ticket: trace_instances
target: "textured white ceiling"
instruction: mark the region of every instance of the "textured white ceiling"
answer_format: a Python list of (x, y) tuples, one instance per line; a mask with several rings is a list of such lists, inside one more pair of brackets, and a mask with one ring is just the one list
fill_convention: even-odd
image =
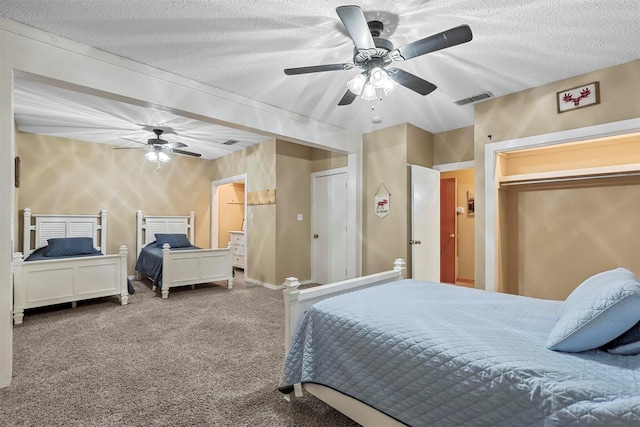
[[(237, 1), (153, 0), (62, 0), (50, 1), (0, 0), (0, 16), (249, 98), (362, 134), (405, 121), (434, 133), (473, 125), (473, 105), (458, 107), (453, 101), (487, 91), (500, 96), (640, 58), (640, 13), (636, 0), (532, 0), (515, 2), (508, 0), (454, 0), (360, 1), (366, 17), (382, 21), (386, 25), (382, 37), (390, 39), (397, 47), (461, 24), (469, 24), (475, 36), (471, 42), (398, 63), (397, 67), (415, 74), (437, 85), (439, 89), (424, 97), (402, 87), (381, 101), (367, 102), (357, 99), (349, 106), (336, 106), (346, 89), (346, 82), (359, 70), (335, 71), (286, 77), (282, 69), (303, 66), (351, 62), (353, 45), (335, 11), (344, 2), (323, 0), (291, 2), (284, 0)], [(131, 126), (119, 130), (132, 130), (133, 125), (150, 124), (149, 112), (121, 110), (105, 100), (100, 112), (107, 115), (111, 106), (116, 116), (124, 119)], [(46, 119), (23, 111), (31, 126), (46, 127)], [(372, 116), (382, 116), (381, 124), (372, 123)], [(20, 95), (16, 100), (17, 109), (24, 105)], [(185, 139), (191, 125), (184, 124)], [(34, 88), (24, 88), (34, 97)], [(184, 140), (191, 147), (196, 140)]]

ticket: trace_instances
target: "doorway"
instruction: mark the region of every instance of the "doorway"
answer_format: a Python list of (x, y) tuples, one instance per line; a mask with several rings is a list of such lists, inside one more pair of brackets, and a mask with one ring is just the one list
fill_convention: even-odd
[[(441, 180), (455, 178), (455, 197), (453, 201), (454, 205), (446, 208), (449, 215), (454, 218), (454, 229), (441, 237), (442, 241), (446, 242), (454, 233), (455, 249), (453, 255), (449, 255), (449, 261), (445, 261), (443, 256), (441, 268), (450, 268), (444, 266), (444, 262), (453, 263), (454, 267), (454, 276), (451, 282), (451, 276), (443, 276), (441, 281), (474, 288), (475, 280), (475, 190), (475, 170), (472, 162), (462, 162), (460, 163), (434, 166), (434, 169), (441, 170)], [(445, 246), (443, 249), (452, 249)]]
[[(243, 174), (213, 181), (211, 185), (211, 201), (210, 248), (226, 248), (231, 239), (230, 232), (234, 233), (241, 244), (231, 244), (234, 251), (234, 267), (242, 268), (247, 272), (248, 261), (247, 252), (249, 232), (247, 217), (247, 175)], [(236, 254), (240, 256), (237, 260)]]
[(456, 267), (457, 249), (456, 205), (457, 189), (457, 181), (455, 177), (449, 178), (441, 178), (440, 181), (440, 282), (455, 284), (457, 275)]

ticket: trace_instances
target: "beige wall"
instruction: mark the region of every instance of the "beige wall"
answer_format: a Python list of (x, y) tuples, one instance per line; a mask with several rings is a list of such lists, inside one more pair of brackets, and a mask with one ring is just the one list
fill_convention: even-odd
[[(401, 258), (408, 259), (407, 244), (408, 229), (407, 224), (407, 184), (406, 159), (407, 155), (406, 138), (406, 125), (398, 125), (363, 135), (363, 226), (362, 273), (365, 275), (387, 270), (390, 259)], [(390, 195), (389, 214), (383, 218), (376, 216), (374, 210), (374, 196), (383, 183)]]
[(589, 185), (575, 186), (559, 186), (533, 189), (510, 189), (507, 193), (507, 244), (509, 248), (506, 265), (507, 277), (505, 291), (532, 297), (563, 300), (586, 278), (599, 272), (623, 266), (640, 275), (640, 246), (637, 241), (640, 234), (640, 178), (622, 185), (608, 185), (606, 181), (592, 181)]
[(348, 159), (347, 155), (313, 148), (311, 150), (311, 160), (312, 158), (311, 173), (316, 172), (345, 167), (348, 165)]
[[(474, 142), (474, 154), (476, 174), (476, 286), (484, 288), (485, 262), (484, 246), (485, 242), (485, 222), (484, 165), (484, 150), (487, 143), (531, 136), (640, 117), (640, 103), (637, 96), (629, 96), (629, 94), (637, 94), (640, 88), (640, 59), (632, 62), (505, 96), (475, 104)], [(556, 100), (556, 92), (569, 88), (589, 83), (595, 81), (600, 81), (600, 104), (560, 114), (557, 113)], [(606, 234), (607, 227), (592, 227), (591, 232), (595, 234)], [(578, 260), (586, 257), (579, 252), (574, 254)], [(577, 251), (587, 251), (586, 247), (578, 247)], [(574, 283), (580, 280), (576, 275), (571, 281)], [(549, 276), (558, 272), (548, 271)]]
[[(17, 155), (21, 158), (21, 184), (18, 190), (17, 208), (21, 218), (24, 208), (29, 207), (34, 213), (97, 214), (103, 209), (108, 210), (108, 242), (107, 253), (117, 253), (120, 244), (129, 248), (128, 265), (129, 274), (133, 274), (136, 255), (136, 210), (141, 209), (145, 214), (164, 215), (188, 215), (192, 209), (195, 213), (195, 245), (206, 248), (210, 247), (210, 162), (183, 156), (174, 156), (170, 162), (162, 165), (160, 171), (155, 171), (155, 165), (145, 159), (141, 150), (114, 150), (111, 146), (18, 132), (16, 136)], [(22, 220), (16, 233), (17, 243), (23, 226)]]
[(465, 281), (474, 281), (474, 275), (475, 249), (474, 242), (475, 238), (474, 234), (475, 216), (468, 213), (467, 206), (467, 191), (472, 196), (474, 192), (474, 169), (464, 169), (462, 170), (450, 171), (441, 173), (441, 179), (452, 178), (456, 178), (457, 194), (456, 207), (464, 207), (464, 213), (457, 215), (457, 251), (458, 265), (457, 278), (465, 279)]
[[(408, 124), (402, 124), (363, 135), (363, 260), (362, 271), (364, 275), (388, 270), (390, 260), (402, 258), (408, 261), (407, 272), (411, 272), (411, 264), (409, 247), (410, 229), (410, 186), (408, 164), (416, 164), (421, 166), (432, 167), (433, 138), (432, 134)], [(390, 205), (389, 214), (383, 218), (376, 217), (374, 209), (374, 196), (383, 183), (390, 193)]]
[(437, 165), (470, 161), (474, 161), (474, 127), (470, 126), (436, 134), (433, 137), (434, 141), (433, 154), (433, 164)]
[[(276, 284), (283, 284), (286, 277), (296, 277), (302, 280), (309, 280), (311, 275), (311, 191), (312, 151), (318, 151), (311, 148), (277, 140), (277, 167), (276, 174), (278, 187), (277, 192), (276, 221)], [(303, 220), (297, 221), (297, 214), (302, 214)]]

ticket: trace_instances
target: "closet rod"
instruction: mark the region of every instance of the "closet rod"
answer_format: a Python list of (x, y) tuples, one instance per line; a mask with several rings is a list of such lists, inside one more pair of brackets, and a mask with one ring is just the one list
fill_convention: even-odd
[(572, 177), (564, 177), (544, 179), (538, 179), (517, 181), (507, 182), (501, 182), (499, 186), (507, 186), (520, 185), (531, 184), (552, 183), (583, 180), (594, 179), (616, 178), (623, 177), (636, 176), (640, 176), (640, 170), (635, 172), (626, 172), (616, 173), (597, 175), (591, 175)]

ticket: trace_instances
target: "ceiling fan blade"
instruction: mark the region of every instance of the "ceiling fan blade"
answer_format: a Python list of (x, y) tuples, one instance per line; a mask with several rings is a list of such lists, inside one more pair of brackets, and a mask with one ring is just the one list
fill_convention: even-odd
[(358, 50), (375, 49), (376, 47), (367, 22), (362, 10), (359, 6), (351, 5), (346, 6), (340, 6), (335, 9), (337, 13), (347, 30), (356, 47)]
[(435, 90), (437, 86), (423, 79), (405, 71), (401, 69), (389, 69), (390, 73), (390, 77), (396, 82), (401, 85), (406, 87), (422, 95), (427, 95)]
[(172, 149), (171, 151), (174, 153), (184, 155), (195, 157), (201, 157), (201, 154), (199, 153), (195, 153), (177, 149)]
[(339, 106), (348, 105), (352, 103), (355, 99), (358, 96), (352, 92), (350, 91), (352, 90), (347, 90), (338, 104)]
[(171, 149), (181, 148), (183, 147), (187, 147), (187, 145), (181, 142), (174, 142), (172, 143), (166, 144), (165, 146)]
[(348, 70), (353, 68), (353, 64), (345, 63), (343, 64), (331, 64), (325, 65), (311, 66), (292, 68), (285, 69), (284, 71), (286, 75), (294, 75), (318, 72), (340, 70)]
[(471, 41), (473, 37), (472, 31), (468, 25), (462, 25), (431, 36), (418, 40), (396, 49), (402, 59), (406, 60), (415, 57), (439, 50), (457, 45)]
[(147, 145), (147, 143), (145, 143), (128, 138), (124, 137), (120, 137), (118, 138), (133, 142), (144, 145)]

